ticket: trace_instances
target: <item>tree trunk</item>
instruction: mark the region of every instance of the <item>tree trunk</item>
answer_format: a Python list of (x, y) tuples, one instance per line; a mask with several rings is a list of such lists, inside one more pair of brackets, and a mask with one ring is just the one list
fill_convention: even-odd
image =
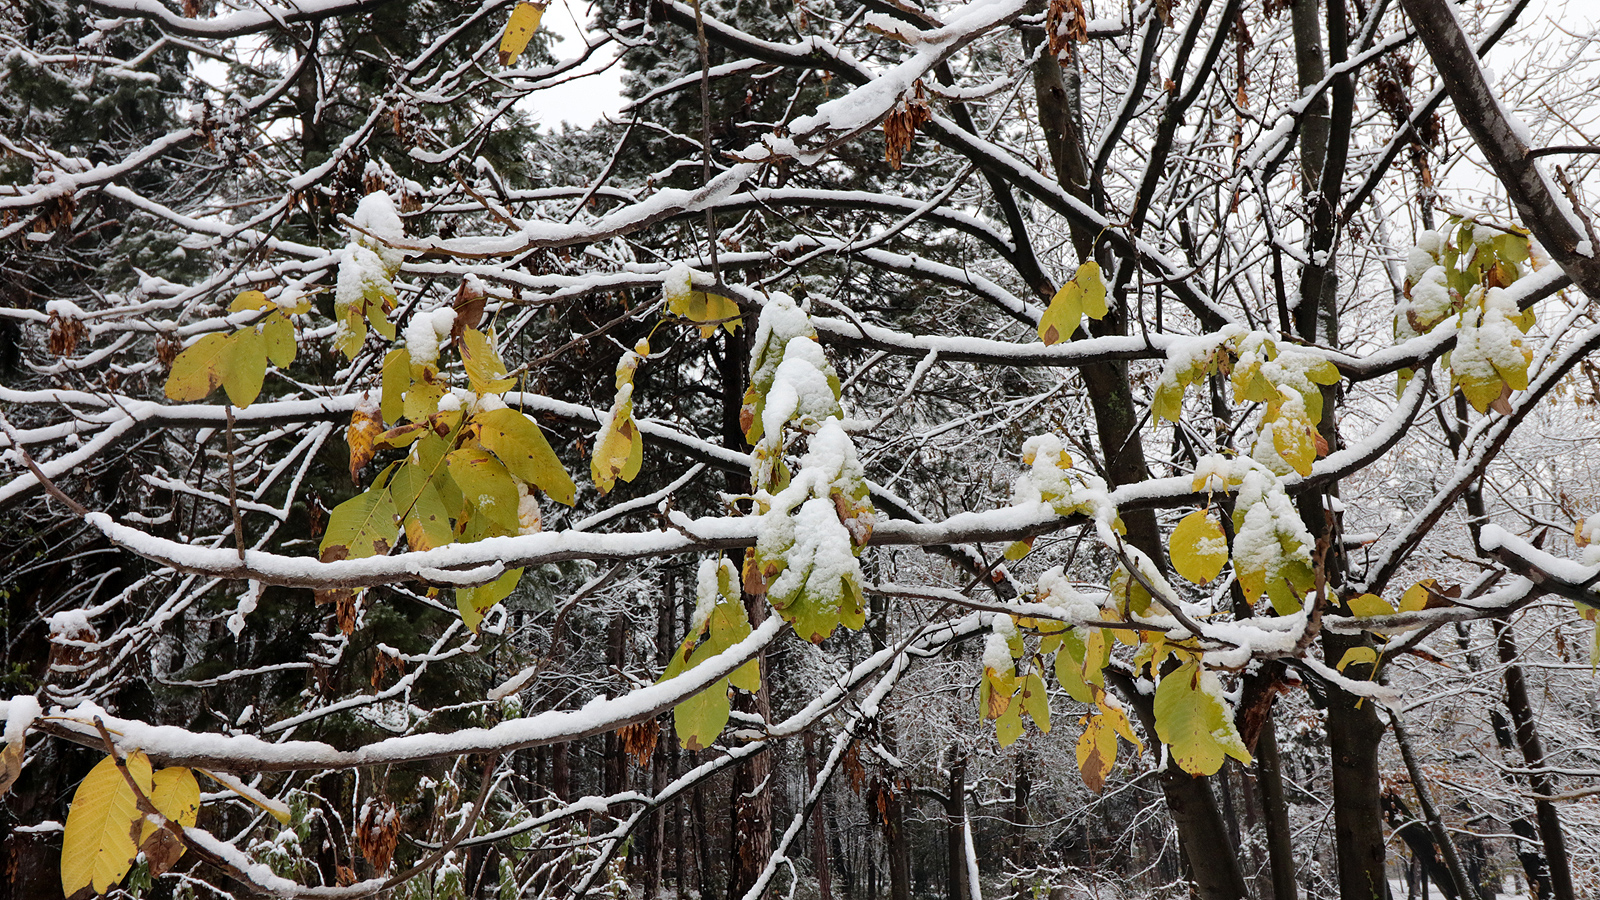
[[(813, 864), (818, 886), (818, 897), (822, 900), (831, 900), (832, 895), (830, 866), (827, 851), (827, 839), (825, 819), (826, 803), (824, 794), (811, 814)], [(803, 735), (803, 743), (808, 791), (816, 784), (818, 768), (814, 737), (810, 730)]]
[[(1554, 785), (1544, 769), (1545, 764), (1542, 747), (1528, 696), (1525, 677), (1520, 665), (1518, 651), (1511, 624), (1507, 618), (1492, 619), (1499, 657), (1503, 665), (1507, 704), (1514, 727), (1514, 736), (1529, 770), (1528, 783), (1535, 795), (1548, 797), (1554, 793)], [(1556, 807), (1551, 801), (1535, 799), (1535, 821), (1544, 850), (1553, 896), (1558, 900), (1574, 900), (1574, 892), (1564, 834)]]
[(1255, 756), (1257, 779), (1263, 810), (1263, 822), (1269, 858), (1273, 900), (1296, 900), (1298, 893), (1286, 794), (1284, 788), (1280, 757), (1275, 735), (1273, 713), (1269, 708), (1257, 742)]
[[(1385, 730), (1372, 701), (1359, 698), (1330, 685), (1327, 689), (1327, 722), (1332, 771), (1335, 847), (1341, 900), (1372, 900), (1386, 896), (1384, 828), (1381, 805), (1379, 745)], [(1365, 644), (1365, 636), (1338, 635), (1323, 631), (1324, 658), (1338, 662), (1348, 649)], [(1353, 662), (1344, 672), (1351, 679), (1365, 680), (1371, 677), (1371, 664)]]
[(952, 747), (945, 808), (947, 845), (947, 883), (949, 900), (971, 900), (968, 889), (964, 826), (965, 818), (965, 778), (967, 763), (966, 755)]

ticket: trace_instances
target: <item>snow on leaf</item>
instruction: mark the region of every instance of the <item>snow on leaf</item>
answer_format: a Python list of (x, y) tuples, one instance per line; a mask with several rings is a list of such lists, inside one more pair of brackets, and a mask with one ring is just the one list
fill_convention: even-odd
[(1195, 775), (1211, 775), (1221, 768), (1225, 756), (1231, 756), (1247, 765), (1252, 761), (1234, 725), (1231, 711), (1221, 698), (1221, 688), (1214, 675), (1201, 669), (1197, 662), (1191, 661), (1162, 677), (1153, 696), (1157, 735), (1170, 749), (1173, 760), (1185, 771)]
[(1168, 541), (1173, 568), (1183, 577), (1197, 584), (1203, 584), (1215, 579), (1226, 565), (1228, 558), (1228, 550), (1221, 524), (1206, 510), (1195, 510), (1184, 517), (1174, 529)]

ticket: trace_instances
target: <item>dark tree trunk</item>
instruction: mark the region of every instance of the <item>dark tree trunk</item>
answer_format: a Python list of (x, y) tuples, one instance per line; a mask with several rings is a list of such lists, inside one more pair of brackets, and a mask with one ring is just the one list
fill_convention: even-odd
[(952, 749), (945, 807), (947, 845), (947, 895), (950, 900), (970, 900), (967, 878), (964, 826), (965, 818), (965, 779), (967, 764), (967, 756), (956, 748)]
[(1295, 900), (1298, 896), (1291, 830), (1288, 815), (1288, 805), (1283, 780), (1280, 754), (1276, 743), (1273, 713), (1269, 708), (1257, 742), (1255, 756), (1257, 780), (1263, 809), (1263, 821), (1270, 867), (1273, 900)]
[[(1499, 657), (1503, 665), (1507, 704), (1514, 727), (1514, 736), (1529, 770), (1528, 783), (1535, 795), (1545, 797), (1553, 795), (1554, 785), (1546, 772), (1542, 745), (1528, 696), (1525, 676), (1522, 669), (1511, 623), (1506, 618), (1492, 619)], [(1571, 900), (1575, 897), (1563, 830), (1556, 807), (1551, 801), (1535, 799), (1535, 824), (1544, 849), (1552, 895), (1556, 900)]]

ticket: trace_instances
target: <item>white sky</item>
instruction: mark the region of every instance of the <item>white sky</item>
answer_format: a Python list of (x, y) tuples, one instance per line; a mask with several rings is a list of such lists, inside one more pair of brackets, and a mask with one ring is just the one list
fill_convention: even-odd
[[(622, 104), (622, 70), (620, 66), (611, 67), (537, 93), (529, 99), (528, 106), (541, 127), (558, 130), (563, 121), (577, 126), (590, 126), (604, 115), (617, 113)], [(550, 51), (558, 60), (580, 57), (584, 50), (584, 36), (590, 16), (590, 6), (580, 0), (552, 0), (541, 21), (541, 26), (558, 36)], [(586, 71), (594, 72), (612, 59), (612, 54), (602, 49), (586, 67)]]

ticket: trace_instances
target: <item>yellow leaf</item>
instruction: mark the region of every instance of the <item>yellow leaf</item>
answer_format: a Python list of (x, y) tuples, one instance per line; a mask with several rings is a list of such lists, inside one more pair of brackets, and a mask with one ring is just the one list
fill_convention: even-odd
[(1107, 292), (1100, 265), (1092, 260), (1081, 264), (1074, 278), (1082, 290), (1082, 308), (1085, 315), (1095, 320), (1103, 319), (1108, 312), (1108, 307), (1106, 302)]
[(1041, 341), (1048, 345), (1052, 345), (1070, 339), (1075, 332), (1083, 313), (1082, 290), (1075, 281), (1068, 281), (1054, 296), (1038, 324), (1038, 331)]
[(1346, 600), (1345, 604), (1352, 614), (1359, 617), (1364, 617), (1393, 614), (1395, 610), (1393, 606), (1377, 595), (1366, 593), (1359, 596)]
[(1117, 753), (1117, 734), (1103, 716), (1088, 714), (1079, 719), (1084, 729), (1077, 743), (1076, 758), (1085, 785), (1098, 794), (1102, 790), (1105, 779), (1115, 764)]
[[(199, 786), (192, 772), (184, 767), (168, 767), (154, 773), (149, 800), (164, 817), (184, 828), (195, 826), (200, 804)], [(154, 875), (159, 875), (168, 870), (184, 852), (184, 847), (171, 832), (158, 827), (147, 819), (144, 823), (139, 842), (140, 851), (144, 853)]]
[(239, 293), (229, 306), (230, 313), (260, 310), (272, 305), (264, 293), (258, 290), (250, 290)]
[(477, 394), (502, 393), (515, 384), (515, 380), (507, 376), (506, 368), (497, 353), (492, 339), (475, 329), (468, 328), (463, 332), (460, 350), (471, 388)]
[(1376, 651), (1369, 647), (1352, 647), (1347, 650), (1337, 665), (1338, 671), (1343, 672), (1348, 665), (1356, 664), (1375, 665), (1378, 657)]
[(596, 441), (591, 461), (591, 477), (602, 494), (610, 492), (617, 480), (630, 481), (638, 474), (642, 463), (642, 440), (631, 414), (632, 406), (631, 401), (625, 401), (612, 415)]
[[(108, 756), (95, 766), (78, 786), (68, 813), (62, 839), (61, 875), (64, 895), (70, 897), (87, 886), (99, 895), (105, 893), (120, 882), (130, 869), (137, 852), (132, 833), (140, 818), (135, 795), (114, 759)], [(152, 790), (152, 771), (148, 756), (136, 751), (126, 758), (127, 770), (141, 790), (147, 794)]]
[(281, 313), (271, 313), (262, 321), (261, 328), (268, 360), (281, 369), (288, 367), (296, 357), (297, 351), (294, 328), (288, 318)]
[(546, 5), (520, 1), (512, 12), (505, 29), (498, 51), (500, 64), (507, 67), (513, 65), (524, 51), (539, 26)]
[(1228, 561), (1229, 555), (1225, 536), (1220, 524), (1207, 510), (1195, 510), (1180, 521), (1171, 534), (1169, 544), (1173, 567), (1183, 577), (1197, 584), (1203, 584), (1216, 578)]
[(223, 381), (219, 361), (229, 343), (229, 336), (218, 333), (211, 333), (204, 336), (178, 354), (174, 360), (165, 388), (166, 396), (173, 401), (190, 402), (204, 399)]
[(522, 413), (509, 407), (477, 414), (474, 419), (479, 425), (479, 440), (500, 459), (511, 473), (525, 482), (535, 485), (559, 503), (570, 506), (575, 502), (575, 485), (545, 438), (539, 426)]
[(266, 366), (267, 346), (261, 332), (252, 326), (233, 334), (217, 359), (221, 375), (222, 383), (232, 405), (242, 408), (250, 406), (259, 395), (264, 379)]
[(1432, 590), (1438, 585), (1435, 579), (1429, 578), (1421, 581), (1406, 590), (1402, 596), (1399, 606), (1399, 611), (1404, 612), (1420, 611), (1426, 607)]

